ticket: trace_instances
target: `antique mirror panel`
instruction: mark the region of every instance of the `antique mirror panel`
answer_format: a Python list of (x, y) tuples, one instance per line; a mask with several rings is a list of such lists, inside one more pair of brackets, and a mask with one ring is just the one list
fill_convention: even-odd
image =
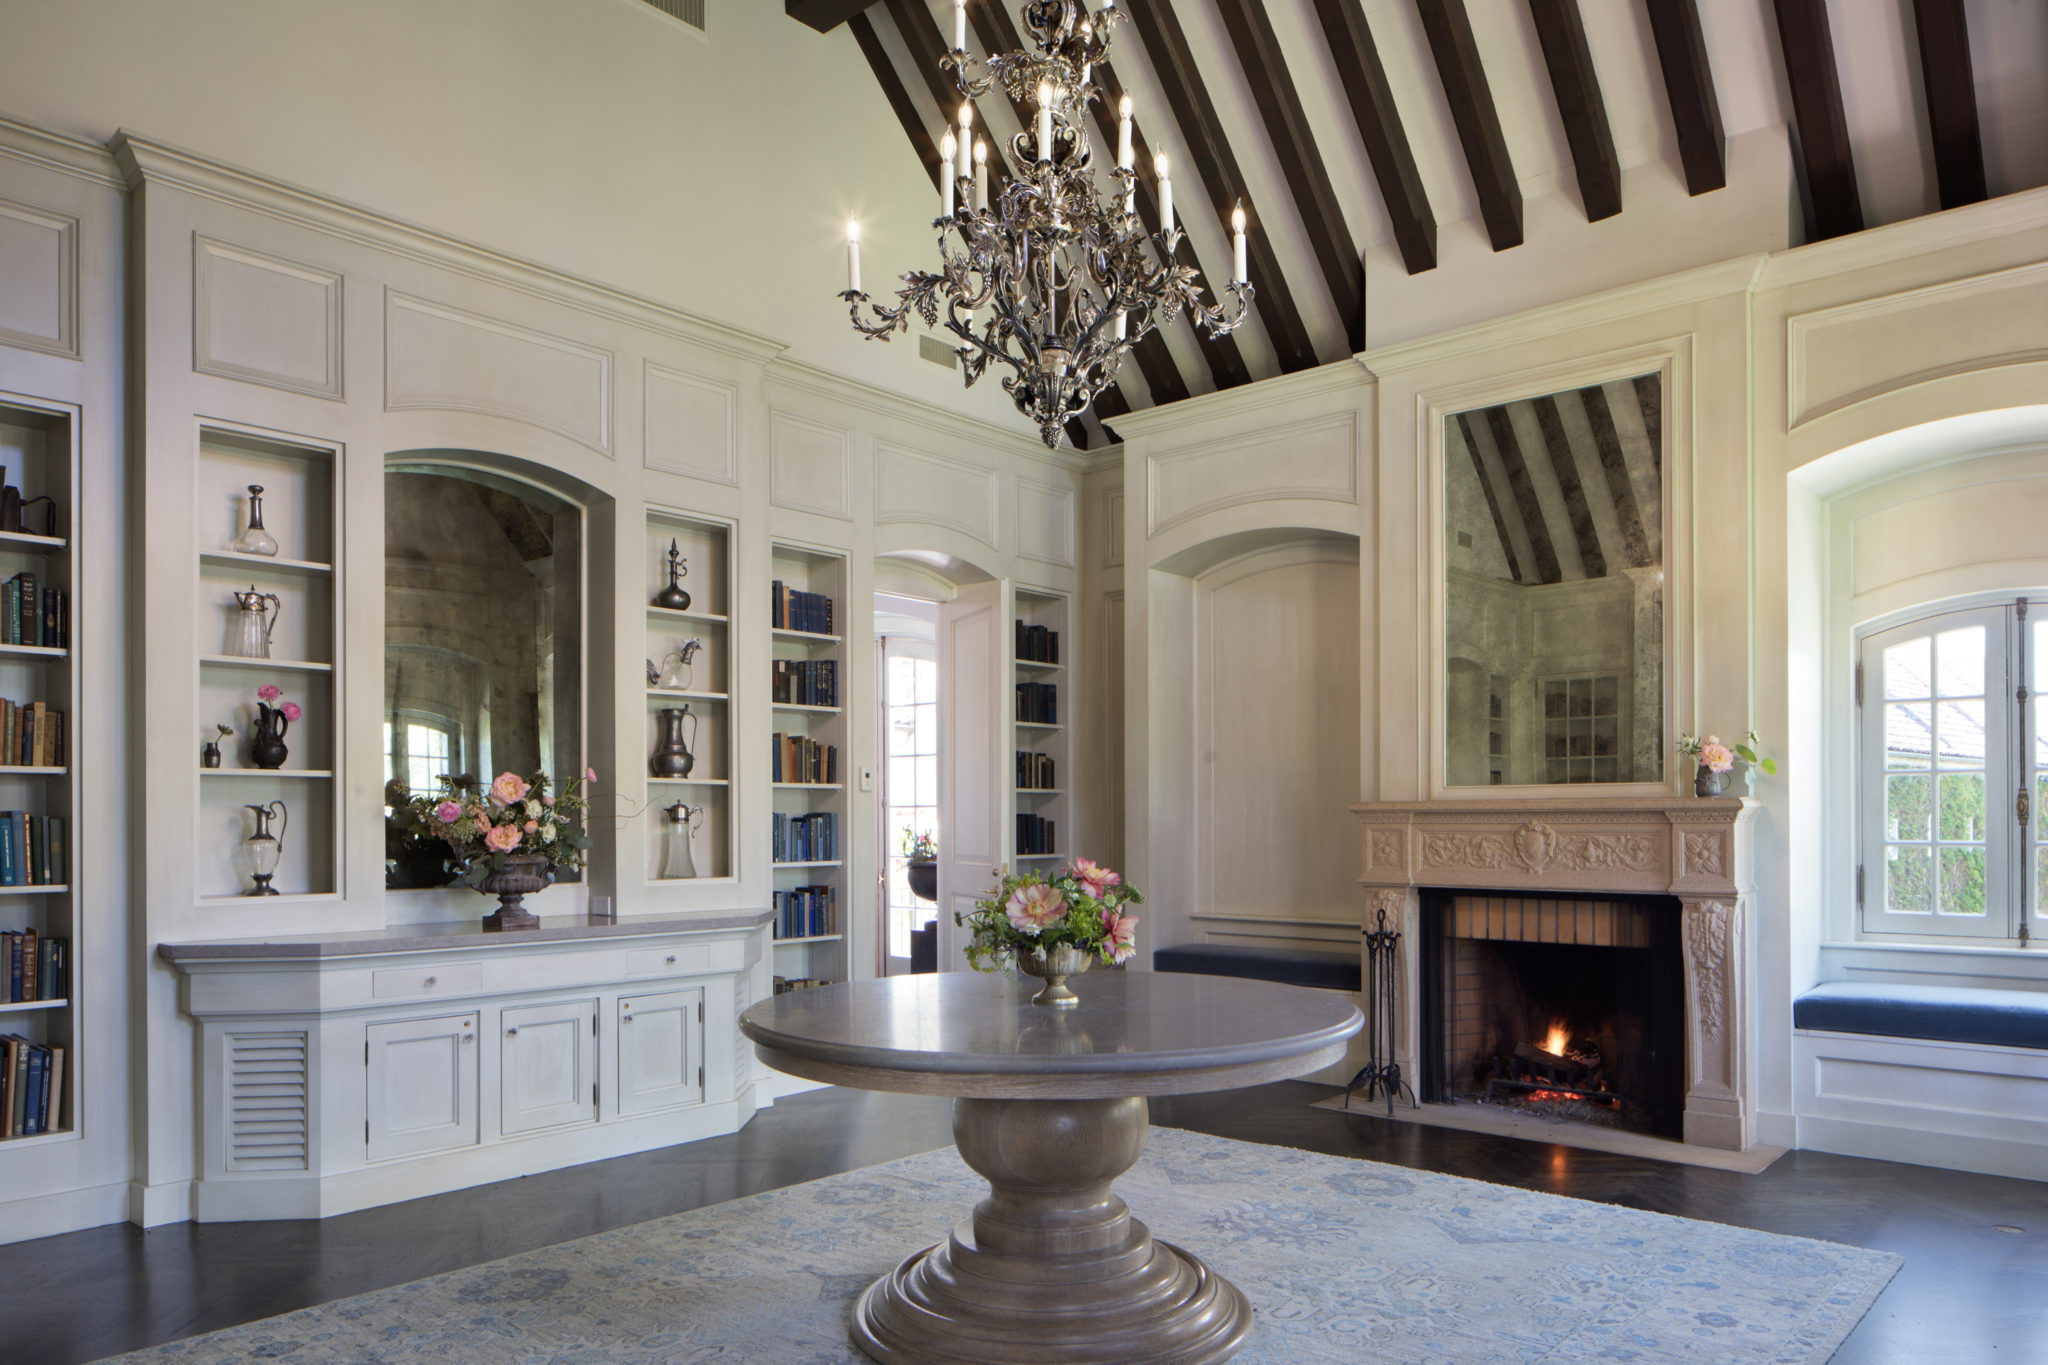
[[(578, 507), (531, 485), (468, 468), (409, 462), (388, 467), (385, 482), (385, 742), (387, 807), (408, 794), (435, 794), (444, 773), (488, 783), (500, 772), (562, 776), (580, 770), (583, 515)], [(438, 840), (421, 848), (392, 826), (387, 835), (387, 887), (445, 886), (456, 870), (444, 864)]]
[(1665, 513), (1661, 378), (1648, 374), (1449, 415), (1443, 435), (1446, 778), (1451, 787), (1655, 783), (1664, 778)]

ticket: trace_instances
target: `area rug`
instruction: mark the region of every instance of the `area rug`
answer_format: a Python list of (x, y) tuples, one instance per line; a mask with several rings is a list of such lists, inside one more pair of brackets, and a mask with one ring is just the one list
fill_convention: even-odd
[(1344, 1092), (1311, 1102), (1310, 1107), (1329, 1111), (1519, 1139), (1747, 1174), (1761, 1174), (1788, 1149), (1759, 1144), (1741, 1152), (1696, 1146), (1623, 1130), (1573, 1122), (1549, 1120), (1503, 1107), (1468, 1103), (1410, 1105), (1404, 1098), (1389, 1109), (1383, 1097), (1370, 1099), (1354, 1092), (1347, 1106)]
[[(1239, 1361), (1269, 1365), (1464, 1365), (1579, 1361), (1751, 1365), (1826, 1361), (1901, 1265), (1894, 1255), (1506, 1188), (1455, 1177), (1156, 1128), (1143, 1158), (1118, 1189), (1158, 1236), (1194, 1250), (1244, 1291), (1258, 1314)], [(732, 1365), (854, 1365), (845, 1332), (855, 1296), (905, 1255), (939, 1238), (986, 1188), (949, 1148), (661, 1219), (120, 1357), (120, 1361), (220, 1365), (283, 1361), (301, 1365)]]

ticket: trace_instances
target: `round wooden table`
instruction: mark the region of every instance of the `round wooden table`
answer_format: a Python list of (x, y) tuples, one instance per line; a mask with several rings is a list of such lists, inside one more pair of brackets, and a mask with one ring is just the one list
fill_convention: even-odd
[(1236, 1352), (1250, 1326), (1251, 1308), (1239, 1291), (1189, 1252), (1154, 1239), (1111, 1188), (1143, 1150), (1148, 1127), (1146, 1096), (1224, 1090), (1292, 1077), (1336, 1063), (1363, 1022), (1359, 1011), (1339, 995), (1234, 978), (1097, 970), (1069, 980), (1080, 1004), (1063, 1010), (1029, 1003), (1039, 983), (974, 972), (900, 976), (795, 992), (754, 1004), (740, 1019), (764, 1063), (792, 1075), (856, 1088), (952, 1096), (957, 1150), (991, 1190), (945, 1242), (920, 1250), (863, 1293), (851, 1333), (859, 1349), (878, 1361), (984, 1365), (1223, 1361)]

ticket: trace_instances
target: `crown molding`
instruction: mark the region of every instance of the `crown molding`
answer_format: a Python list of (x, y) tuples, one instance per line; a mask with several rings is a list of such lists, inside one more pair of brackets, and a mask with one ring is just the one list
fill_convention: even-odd
[(832, 372), (784, 354), (777, 357), (765, 370), (764, 381), (831, 400), (888, 419), (906, 421), (943, 437), (980, 443), (996, 453), (1051, 466), (1077, 475), (1086, 471), (1088, 455), (1065, 446), (1048, 450), (1038, 438), (919, 399), (910, 397)]
[(1358, 354), (1354, 361), (1377, 379), (1473, 354), (1523, 346), (1581, 328), (1614, 323), (1662, 310), (1753, 291), (1769, 256), (1759, 253), (1655, 278), (1473, 324), (1449, 332)]
[(1138, 410), (1110, 420), (1122, 441), (1158, 436), (1186, 426), (1203, 424), (1224, 416), (1232, 417), (1305, 401), (1342, 391), (1369, 389), (1369, 379), (1362, 381), (1352, 361), (1347, 359), (1226, 389), (1199, 395), (1165, 405)]
[[(1774, 290), (1870, 268), (1896, 264), (1946, 249), (1987, 241), (2024, 231), (2040, 232), (2048, 223), (2048, 186), (2011, 193), (1952, 209), (1940, 211), (1827, 240), (1771, 252), (1757, 289)], [(2029, 260), (2040, 260), (2039, 238)]]
[(263, 175), (233, 167), (121, 130), (108, 146), (130, 189), (147, 184), (167, 186), (385, 252), (392, 253), (548, 302), (652, 331), (692, 345), (763, 365), (786, 351), (788, 343), (660, 304), (608, 285), (530, 262)]
[(104, 146), (40, 129), (26, 123), (0, 116), (0, 156), (63, 173), (97, 184), (125, 191), (128, 186), (114, 158)]

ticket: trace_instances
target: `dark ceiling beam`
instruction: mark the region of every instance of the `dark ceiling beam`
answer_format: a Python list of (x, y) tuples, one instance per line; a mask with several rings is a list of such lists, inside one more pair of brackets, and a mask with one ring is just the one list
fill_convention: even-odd
[[(950, 46), (923, 0), (883, 0), (884, 6), (891, 17), (908, 52), (912, 64), (923, 78), (943, 121), (951, 125), (964, 98), (952, 78), (938, 63)], [(992, 138), (989, 165), (991, 199), (1009, 179), (1008, 163), (1001, 147)], [(977, 128), (989, 127), (977, 102), (967, 101), (974, 104), (974, 123)]]
[(1185, 36), (1169, 5), (1156, 0), (1130, 6), (1134, 29), (1164, 90), (1174, 118), (1190, 146), (1180, 159), (1179, 173), (1185, 177), (1190, 164), (1206, 189), (1224, 234), (1230, 235), (1232, 210), (1242, 201), (1247, 215), (1249, 267), (1256, 290), (1256, 310), (1284, 372), (1298, 372), (1320, 363), (1238, 165)]
[(1620, 528), (1629, 567), (1651, 567), (1655, 562), (1644, 527), (1641, 509), (1605, 389), (1597, 384), (1578, 391)]
[(1466, 435), (1465, 419), (1461, 414), (1459, 421), (1460, 444), (1464, 446), (1475, 472), (1512, 580), (1520, 584), (1524, 579), (1498, 493), (1481, 454)]
[(1690, 195), (1696, 196), (1725, 187), (1725, 134), (1695, 0), (1644, 0), (1676, 133), (1682, 167)]
[(1605, 577), (1607, 572), (1606, 560), (1578, 469), (1575, 455), (1554, 395), (1545, 395), (1533, 401), (1532, 408), (1546, 448), (1549, 464), (1560, 490), (1576, 545), (1584, 578), (1595, 579)]
[(1262, 0), (1217, 0), (1217, 7), (1292, 196), (1296, 212), (1308, 236), (1353, 354), (1365, 350), (1363, 257), (1347, 225), (1304, 108)]
[(1824, 0), (1775, 0), (1777, 25), (1791, 93), (1806, 202), (1809, 236), (1816, 241), (1861, 231), (1864, 224), (1826, 8)]
[(1914, 14), (1941, 208), (1947, 209), (1978, 202), (1988, 196), (1964, 0), (1914, 0)]
[(1477, 448), (1473, 430), (1474, 416), (1485, 422), (1514, 499), (1516, 516), (1529, 542), (1534, 563), (1534, 582), (1548, 584), (1562, 582), (1562, 571), (1549, 535), (1547, 521), (1534, 487), (1534, 483), (1506, 406), (1497, 405), (1476, 413), (1458, 414), (1467, 442)]
[(1493, 249), (1501, 252), (1523, 242), (1523, 211), (1522, 200), (1463, 0), (1415, 0), (1461, 144)]
[(1620, 167), (1577, 0), (1527, 0), (1566, 136), (1588, 221), (1597, 221), (1620, 214), (1622, 207)]
[(876, 0), (786, 0), (785, 11), (787, 15), (821, 32), (826, 32), (858, 16), (873, 4)]
[[(1146, 334), (1135, 346), (1132, 352), (1155, 406), (1187, 398), (1190, 392), (1163, 337), (1155, 330)], [(998, 3), (970, 4), (969, 14), (976, 38), (983, 45), (984, 56), (1021, 50), (1022, 45), (1005, 5)], [(1033, 127), (1036, 112), (1012, 97), (1010, 103), (1021, 130)]]
[(1344, 88), (1407, 271), (1410, 275), (1436, 268), (1436, 223), (1367, 22), (1356, 0), (1314, 0), (1328, 47)]
[(931, 176), (934, 191), (940, 188), (939, 148), (933, 143), (923, 119), (897, 73), (871, 22), (865, 15), (854, 15), (848, 25), (912, 147)]

